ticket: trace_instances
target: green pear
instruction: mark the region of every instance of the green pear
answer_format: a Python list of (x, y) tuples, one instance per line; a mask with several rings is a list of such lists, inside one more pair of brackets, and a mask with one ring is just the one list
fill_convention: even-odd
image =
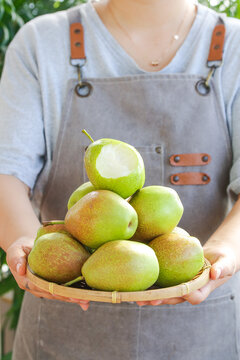
[(156, 284), (161, 287), (167, 287), (177, 285), (190, 280), (200, 271), (204, 264), (204, 256), (203, 249), (200, 242), (197, 238), (187, 235), (181, 235), (174, 233), (158, 236), (148, 244), (155, 252), (158, 259), (160, 271)]
[[(176, 234), (182, 236), (190, 236), (190, 234), (186, 231), (183, 229), (179, 227), (175, 227), (172, 231), (171, 233), (163, 234), (159, 236), (158, 237), (158, 241), (160, 241), (160, 239), (165, 239), (166, 237), (167, 236), (171, 234)], [(137, 240), (131, 239), (135, 241)], [(148, 242), (147, 242), (148, 244), (150, 243)]]
[(68, 210), (65, 219), (65, 225), (67, 230), (77, 239), (83, 244), (91, 248), (96, 248), (105, 243), (106, 242), (119, 239), (127, 239), (131, 238), (136, 230), (138, 222), (137, 214), (130, 204), (117, 194), (108, 190), (96, 190), (86, 195)]
[(140, 190), (135, 194), (133, 196), (129, 202), (137, 212), (138, 216), (138, 227), (134, 235), (133, 239), (142, 242), (147, 242), (162, 234), (169, 233), (176, 227), (182, 216), (183, 212), (183, 206), (179, 197), (176, 191), (168, 187), (160, 186), (149, 186)]
[(87, 251), (78, 241), (63, 233), (56, 232), (54, 233), (48, 233), (39, 237), (35, 243), (28, 257), (28, 262), (31, 269), (39, 276), (48, 281), (59, 283), (64, 283), (72, 280), (80, 276), (82, 266), (90, 255)]
[(64, 223), (64, 221), (60, 220), (54, 220), (45, 223), (38, 229), (37, 234), (35, 240), (36, 241), (39, 237), (48, 233), (57, 232), (66, 234), (71, 236), (67, 230), (66, 229)]
[(180, 227), (175, 227), (172, 232), (173, 233), (177, 233), (175, 234), (190, 236), (190, 235), (187, 231)]
[(153, 250), (147, 245), (126, 240), (116, 240), (104, 244), (94, 252), (88, 260), (83, 264), (82, 273), (86, 282), (91, 287), (97, 289), (108, 291), (139, 291), (147, 289), (154, 284), (158, 277), (159, 271), (159, 267), (157, 258)]
[(89, 145), (85, 153), (84, 161), (87, 174), (89, 179), (96, 189), (101, 189), (110, 190), (118, 194), (123, 198), (127, 198), (133, 194), (144, 185), (145, 179), (145, 170), (143, 160), (139, 152), (132, 146), (124, 142), (113, 139), (101, 139)]
[(86, 182), (77, 188), (71, 195), (68, 201), (68, 202), (67, 206), (69, 210), (78, 200), (79, 200), (84, 196), (90, 192), (96, 190), (94, 186), (90, 183), (92, 182)]

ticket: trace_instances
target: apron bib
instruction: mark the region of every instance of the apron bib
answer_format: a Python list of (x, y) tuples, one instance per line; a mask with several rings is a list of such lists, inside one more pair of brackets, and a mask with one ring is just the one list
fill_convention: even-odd
[[(171, 74), (165, 75), (157, 73), (116, 78), (88, 79), (94, 89), (89, 97), (78, 97), (74, 91), (77, 79), (71, 79), (68, 84), (68, 93), (48, 183), (46, 187), (41, 207), (41, 220), (63, 219), (67, 211), (67, 201), (72, 192), (82, 183), (88, 181), (83, 163), (84, 153), (90, 141), (80, 132), (85, 127), (95, 140), (102, 138), (112, 138), (124, 141), (136, 147), (143, 157), (146, 170), (146, 185), (162, 185), (172, 187), (177, 191), (184, 206), (184, 214), (179, 225), (198, 238), (203, 244), (220, 224), (226, 215), (227, 203), (227, 189), (232, 158), (230, 141), (223, 113), (212, 82), (208, 96), (200, 96), (195, 87), (201, 76), (184, 74)], [(185, 303), (176, 305), (150, 306), (140, 307), (133, 303), (111, 304), (91, 302), (89, 310), (84, 313), (78, 305), (36, 298), (29, 293), (25, 295), (15, 342), (13, 359), (60, 360), (121, 360), (215, 360), (238, 359), (240, 284), (238, 273), (232, 279), (212, 293), (202, 304), (195, 306)], [(70, 22), (79, 22), (79, 7), (70, 11)]]

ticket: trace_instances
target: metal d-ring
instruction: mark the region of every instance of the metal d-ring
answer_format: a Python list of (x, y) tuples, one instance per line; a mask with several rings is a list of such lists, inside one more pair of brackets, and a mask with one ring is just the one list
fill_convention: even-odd
[(196, 90), (200, 95), (204, 96), (208, 95), (211, 89), (210, 86), (206, 84), (206, 80), (204, 79), (202, 79), (198, 81), (195, 86)]
[(86, 82), (80, 82), (82, 83), (78, 83), (75, 87), (75, 93), (80, 97), (87, 97), (91, 94), (92, 90), (92, 85), (90, 83)]
[(216, 68), (217, 67), (213, 66), (211, 67), (206, 79), (201, 79), (197, 82), (195, 87), (197, 92), (201, 95), (204, 96), (208, 95), (211, 89), (210, 85), (209, 84), (210, 81), (213, 76), (216, 69)]
[(78, 83), (75, 87), (75, 93), (80, 97), (87, 97), (91, 94), (92, 90), (92, 86), (89, 82), (83, 81), (82, 80), (82, 73), (81, 69), (83, 65), (75, 65), (77, 66), (78, 76)]

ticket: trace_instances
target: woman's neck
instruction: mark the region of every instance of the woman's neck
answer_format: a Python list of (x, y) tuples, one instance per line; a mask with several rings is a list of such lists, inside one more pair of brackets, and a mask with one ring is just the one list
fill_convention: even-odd
[(183, 42), (189, 32), (196, 15), (196, 7), (191, 0), (103, 0), (93, 3), (94, 7), (102, 21), (111, 33), (120, 44), (142, 69), (149, 71), (158, 71), (169, 63)]
[(147, 36), (155, 33), (159, 33), (159, 29), (161, 26), (161, 31), (165, 32), (175, 28), (183, 18), (187, 10), (191, 11), (194, 7), (191, 0), (102, 0), (95, 4), (97, 9), (98, 4), (106, 11), (112, 14), (121, 25), (125, 29), (131, 34), (142, 32)]

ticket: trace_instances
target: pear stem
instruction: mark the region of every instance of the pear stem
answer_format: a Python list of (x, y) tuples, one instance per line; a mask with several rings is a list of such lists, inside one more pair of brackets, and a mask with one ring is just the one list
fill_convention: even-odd
[(69, 286), (73, 284), (82, 280), (84, 280), (84, 277), (82, 276), (80, 276), (66, 283), (60, 285), (66, 286)]
[(54, 220), (52, 221), (42, 221), (42, 225), (45, 226), (54, 225), (59, 224), (63, 224), (65, 223), (64, 220)]
[(84, 129), (83, 128), (82, 133), (83, 133), (89, 138), (91, 142), (95, 142), (94, 141), (88, 132)]

